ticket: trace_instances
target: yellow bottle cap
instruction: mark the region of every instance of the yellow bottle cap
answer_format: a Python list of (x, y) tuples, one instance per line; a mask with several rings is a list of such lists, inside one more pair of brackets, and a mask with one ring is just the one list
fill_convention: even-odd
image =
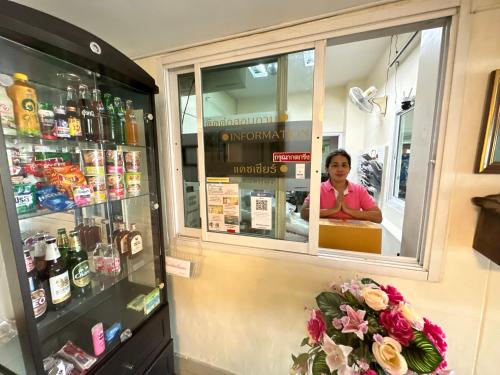
[(14, 79), (18, 79), (21, 80), (26, 81), (28, 80), (28, 76), (26, 74), (22, 73), (14, 73)]

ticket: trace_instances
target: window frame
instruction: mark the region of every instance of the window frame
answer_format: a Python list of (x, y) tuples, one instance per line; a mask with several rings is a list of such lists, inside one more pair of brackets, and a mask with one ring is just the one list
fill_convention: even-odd
[[(454, 148), (458, 141), (458, 129), (447, 129), (447, 123), (458, 120), (459, 115), (452, 111), (448, 112), (449, 107), (459, 109), (459, 103), (452, 96), (459, 94), (463, 83), (459, 78), (457, 83), (451, 78), (462, 68), (455, 66), (455, 55), (465, 56), (464, 47), (457, 46), (457, 40), (466, 37), (458, 32), (459, 0), (446, 0), (438, 4), (429, 0), (420, 1), (410, 0), (404, 4), (394, 4), (390, 13), (384, 4), (346, 13), (301, 25), (295, 25), (254, 35), (246, 34), (230, 39), (185, 49), (174, 53), (168, 53), (160, 59), (160, 67), (164, 73), (187, 65), (194, 66), (197, 95), (197, 112), (201, 114), (200, 89), (196, 82), (201, 82), (201, 67), (248, 59), (254, 56), (264, 56), (290, 50), (290, 45), (301, 46), (296, 42), (314, 43), (316, 56), (314, 87), (324, 86), (324, 72), (318, 70), (320, 55), (325, 53), (326, 40), (333, 37), (345, 37), (362, 32), (375, 32), (380, 29), (448, 17), (450, 21), (447, 27), (448, 33), (443, 42), (446, 47), (443, 56), (442, 66), (445, 70), (438, 88), (441, 101), (436, 108), (435, 120), (441, 124), (435, 137), (435, 154), (431, 194), (429, 198), (429, 208), (424, 225), (425, 229), (424, 244), (418, 258), (413, 261), (394, 259), (378, 255), (374, 258), (367, 254), (344, 254), (339, 250), (335, 256), (325, 257), (316, 245), (318, 232), (318, 220), (314, 219), (319, 212), (311, 212), (309, 250), (303, 254), (294, 254), (294, 259), (359, 271), (396, 275), (421, 280), (438, 280), (440, 276), (448, 217), (436, 215), (449, 206), (453, 179), (450, 175), (455, 154)], [(289, 258), (289, 252), (260, 249), (253, 243), (227, 244), (227, 235), (221, 234), (224, 238), (209, 237), (202, 231), (201, 239), (188, 239), (177, 233), (172, 246), (194, 246), (210, 249), (276, 258)], [(313, 126), (312, 150), (317, 149), (316, 143), (321, 149), (322, 112), (313, 111), (319, 123)], [(321, 173), (321, 155), (312, 153), (311, 170)], [(200, 177), (200, 207), (206, 207), (205, 191), (201, 187), (205, 178)], [(198, 143), (203, 145), (202, 120), (198, 114)], [(311, 211), (317, 206), (319, 211), (319, 194), (311, 194)], [(315, 179), (311, 173), (311, 192), (319, 188), (319, 177)], [(206, 208), (202, 218), (202, 228), (206, 228)], [(369, 13), (372, 23), (365, 20)], [(168, 88), (164, 94), (168, 99), (169, 93)], [(312, 258), (306, 255), (319, 255)], [(168, 112), (169, 104), (165, 103)], [(318, 98), (314, 93), (314, 101)]]

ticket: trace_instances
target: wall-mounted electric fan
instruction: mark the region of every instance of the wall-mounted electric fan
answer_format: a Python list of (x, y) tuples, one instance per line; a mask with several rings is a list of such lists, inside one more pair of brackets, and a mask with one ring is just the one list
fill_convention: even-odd
[(378, 107), (381, 114), (386, 114), (387, 96), (375, 97), (377, 90), (375, 86), (371, 86), (364, 91), (358, 87), (354, 87), (350, 88), (349, 92), (349, 96), (352, 102), (357, 105), (360, 110), (370, 113), (373, 111), (374, 104)]

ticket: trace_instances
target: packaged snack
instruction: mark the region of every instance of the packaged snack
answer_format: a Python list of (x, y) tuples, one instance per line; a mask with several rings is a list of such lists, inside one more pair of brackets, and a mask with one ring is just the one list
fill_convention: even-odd
[(32, 212), (36, 210), (36, 206), (35, 204), (36, 200), (35, 193), (35, 185), (29, 184), (19, 183), (21, 184), (13, 185), (14, 196), (15, 200), (16, 210), (18, 214), (22, 214)]
[(96, 362), (96, 358), (88, 354), (72, 342), (68, 340), (64, 346), (56, 353), (63, 358), (74, 364), (78, 370), (83, 371), (90, 369), (92, 365)]
[(47, 169), (51, 167), (57, 167), (72, 166), (72, 157), (71, 153), (67, 152), (35, 152), (35, 159), (34, 161), (35, 165), (32, 172), (35, 176), (40, 177), (45, 177)]
[(124, 169), (123, 152), (120, 150), (107, 150), (106, 153), (106, 173), (111, 174), (122, 174), (124, 173)]
[(85, 177), (77, 165), (69, 165), (71, 166), (56, 167), (52, 167), (48, 168), (47, 173), (47, 182), (52, 185), (58, 186), (61, 190), (65, 191), (67, 195), (71, 198), (73, 198), (73, 188), (78, 187), (83, 187), (87, 185), (87, 182)]
[(93, 192), (89, 186), (76, 186), (78, 187), (73, 187), (73, 195), (74, 201), (78, 206), (82, 206), (89, 205), (93, 203)]
[(128, 152), (124, 152), (125, 165), (127, 173), (128, 172), (139, 172), (140, 168), (140, 156), (141, 152), (139, 151), (126, 151)]
[(105, 176), (103, 175), (98, 175), (94, 176), (87, 176), (87, 180), (88, 184), (91, 189), (93, 196), (94, 203), (101, 203), (106, 202), (106, 185)]
[(85, 150), (82, 150), (83, 159), (85, 168), (85, 174), (88, 176), (100, 175), (104, 175), (105, 171), (104, 164), (104, 151), (96, 149), (89, 149)]
[(127, 172), (125, 175), (125, 183), (127, 188), (127, 192), (129, 196), (135, 196), (140, 194), (141, 190), (141, 174), (136, 172)]
[(21, 162), (20, 153), (19, 149), (12, 147), (7, 147), (7, 155), (9, 167), (9, 171), (11, 176), (18, 176), (23, 174), (23, 169), (21, 165)]
[(108, 174), (106, 176), (108, 191), (110, 199), (123, 199), (125, 196), (125, 187), (122, 174)]
[(43, 360), (44, 369), (48, 375), (72, 375), (73, 373), (74, 365), (67, 361), (53, 356), (49, 356)]
[(144, 294), (140, 294), (137, 296), (131, 301), (127, 304), (127, 308), (130, 309), (137, 311), (142, 312), (144, 308), (144, 300), (145, 296)]
[(117, 322), (105, 331), (105, 340), (108, 345), (113, 341), (118, 338), (122, 330), (122, 326), (121, 323)]
[(76, 203), (71, 200), (63, 193), (59, 192), (55, 186), (48, 186), (37, 189), (36, 195), (39, 205), (43, 208), (47, 208), (53, 211), (61, 211), (74, 208), (76, 207)]

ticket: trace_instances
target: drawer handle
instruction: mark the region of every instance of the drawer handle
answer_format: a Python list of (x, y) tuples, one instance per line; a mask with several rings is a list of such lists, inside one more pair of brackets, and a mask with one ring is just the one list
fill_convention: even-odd
[(128, 370), (131, 371), (135, 370), (134, 369), (134, 365), (129, 363), (123, 363), (122, 366)]

